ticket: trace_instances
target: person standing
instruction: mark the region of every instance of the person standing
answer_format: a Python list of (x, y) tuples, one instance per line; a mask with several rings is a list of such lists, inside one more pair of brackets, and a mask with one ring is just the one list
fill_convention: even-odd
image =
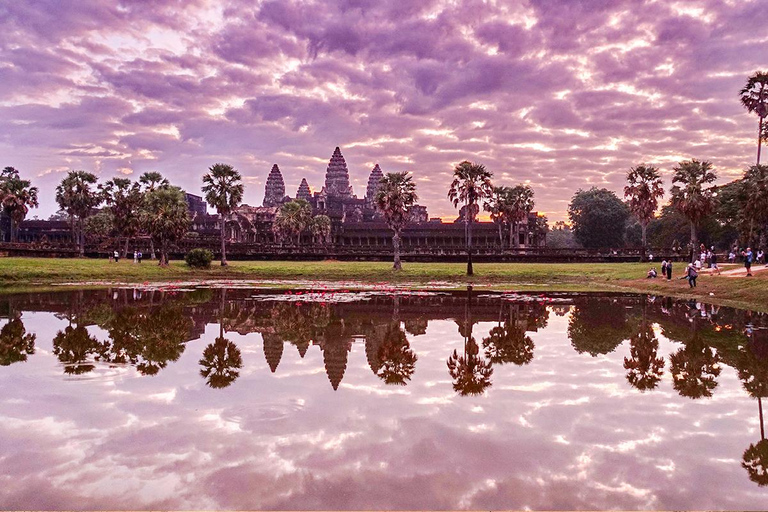
[(752, 276), (751, 271), (751, 266), (753, 259), (753, 254), (750, 247), (747, 247), (746, 251), (741, 252), (744, 259), (744, 265), (747, 273), (746, 276), (751, 277)]
[(116, 250), (113, 252), (113, 256), (115, 263), (118, 263), (119, 261), (119, 252), (120, 251)]
[(666, 271), (667, 281), (671, 280), (672, 276), (672, 267), (673, 269), (672, 259), (670, 259), (667, 264)]
[(715, 272), (719, 275), (721, 272), (718, 265), (718, 259), (715, 251), (713, 246), (711, 250), (710, 262), (710, 266), (714, 274)]
[(698, 276), (698, 273), (696, 269), (693, 264), (688, 264), (684, 278), (686, 278), (689, 282), (689, 287), (692, 288), (696, 287), (696, 280)]
[(138, 251), (136, 250), (134, 250), (133, 256), (133, 260), (134, 264), (137, 264), (138, 262)]
[(142, 257), (143, 257), (141, 250), (138, 250), (138, 254), (137, 256), (139, 265), (142, 261)]

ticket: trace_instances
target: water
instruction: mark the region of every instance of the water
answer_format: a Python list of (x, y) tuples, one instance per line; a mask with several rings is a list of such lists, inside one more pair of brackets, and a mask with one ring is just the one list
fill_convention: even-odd
[(436, 293), (262, 291), (235, 289), (73, 291), (0, 297), (0, 507), (4, 509), (168, 509), (523, 509), (765, 509), (768, 505), (768, 441), (762, 441), (759, 397), (768, 397), (768, 318), (763, 314), (645, 296), (509, 295)]

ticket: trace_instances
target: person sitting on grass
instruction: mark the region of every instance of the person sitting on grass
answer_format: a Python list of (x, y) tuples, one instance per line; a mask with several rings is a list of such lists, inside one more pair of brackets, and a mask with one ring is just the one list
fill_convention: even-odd
[(655, 268), (656, 267), (652, 268), (647, 272), (647, 278), (656, 278), (658, 274)]

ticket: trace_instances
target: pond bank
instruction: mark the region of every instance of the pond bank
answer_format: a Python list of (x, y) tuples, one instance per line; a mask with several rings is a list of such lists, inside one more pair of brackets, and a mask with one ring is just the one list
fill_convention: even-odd
[(280, 287), (310, 287), (331, 283), (352, 289), (362, 286), (393, 286), (410, 289), (457, 289), (471, 284), (477, 288), (507, 291), (589, 291), (646, 293), (694, 299), (715, 304), (768, 312), (768, 272), (756, 272), (754, 277), (700, 275), (696, 289), (690, 289), (685, 281), (678, 279), (684, 268), (682, 264), (676, 265), (672, 281), (644, 278), (649, 263), (583, 263), (561, 264), (509, 263), (483, 263), (475, 265), (475, 276), (465, 276), (465, 265), (457, 263), (405, 263), (402, 272), (391, 271), (391, 264), (383, 262), (346, 262), (332, 261), (310, 262), (234, 261), (227, 267), (213, 266), (207, 270), (193, 270), (177, 260), (165, 269), (150, 260), (136, 265), (131, 260), (112, 263), (106, 260), (80, 259), (0, 258), (0, 293), (55, 287), (66, 285), (90, 288), (152, 283), (168, 286), (190, 285), (209, 283), (215, 286), (230, 285), (235, 282), (245, 285)]

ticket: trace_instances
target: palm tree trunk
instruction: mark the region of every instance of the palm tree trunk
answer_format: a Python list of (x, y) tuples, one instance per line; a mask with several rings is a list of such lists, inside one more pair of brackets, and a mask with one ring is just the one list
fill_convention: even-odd
[(503, 251), (504, 246), (503, 241), (503, 237), (502, 224), (500, 221), (498, 224), (499, 239), (500, 243), (500, 247)]
[(765, 438), (764, 422), (763, 415), (763, 410), (762, 406), (761, 397), (758, 396), (759, 416), (760, 424), (761, 436), (761, 440), (764, 440)]
[(79, 249), (79, 256), (84, 258), (84, 238), (83, 219), (79, 217), (78, 222), (78, 227)]
[(642, 243), (641, 252), (641, 262), (645, 260), (646, 247), (647, 243), (646, 240), (647, 224), (645, 223), (641, 223), (641, 241), (642, 239), (641, 245)]
[(692, 264), (696, 260), (697, 242), (698, 242), (697, 238), (696, 227), (695, 223), (691, 220), (690, 230), (691, 228), (691, 262)]
[(761, 146), (763, 131), (763, 117), (759, 117), (759, 128), (758, 137), (757, 160), (757, 165), (760, 165), (761, 153)]
[(393, 270), (401, 270), (400, 246), (401, 238), (399, 233), (396, 231), (392, 239), (393, 243), (394, 253), (394, 259)]
[(225, 231), (225, 219), (223, 214), (218, 214), (220, 215), (221, 247), (221, 266), (227, 266), (226, 254)]
[(152, 260), (156, 259), (155, 249), (154, 245), (154, 241), (152, 237), (150, 237), (150, 246), (151, 258)]
[(469, 204), (467, 209), (468, 213), (467, 222), (467, 275), (472, 277), (473, 273), (472, 253), (473, 223), (473, 216), (471, 210), (473, 205)]
[(129, 238), (127, 237), (125, 237), (125, 241), (123, 249), (123, 254), (122, 256), (124, 259), (127, 258), (129, 247), (128, 249), (129, 243)]
[(10, 239), (11, 243), (15, 243), (17, 241), (16, 232), (16, 228), (15, 224), (16, 224), (13, 218), (13, 216), (10, 216)]

